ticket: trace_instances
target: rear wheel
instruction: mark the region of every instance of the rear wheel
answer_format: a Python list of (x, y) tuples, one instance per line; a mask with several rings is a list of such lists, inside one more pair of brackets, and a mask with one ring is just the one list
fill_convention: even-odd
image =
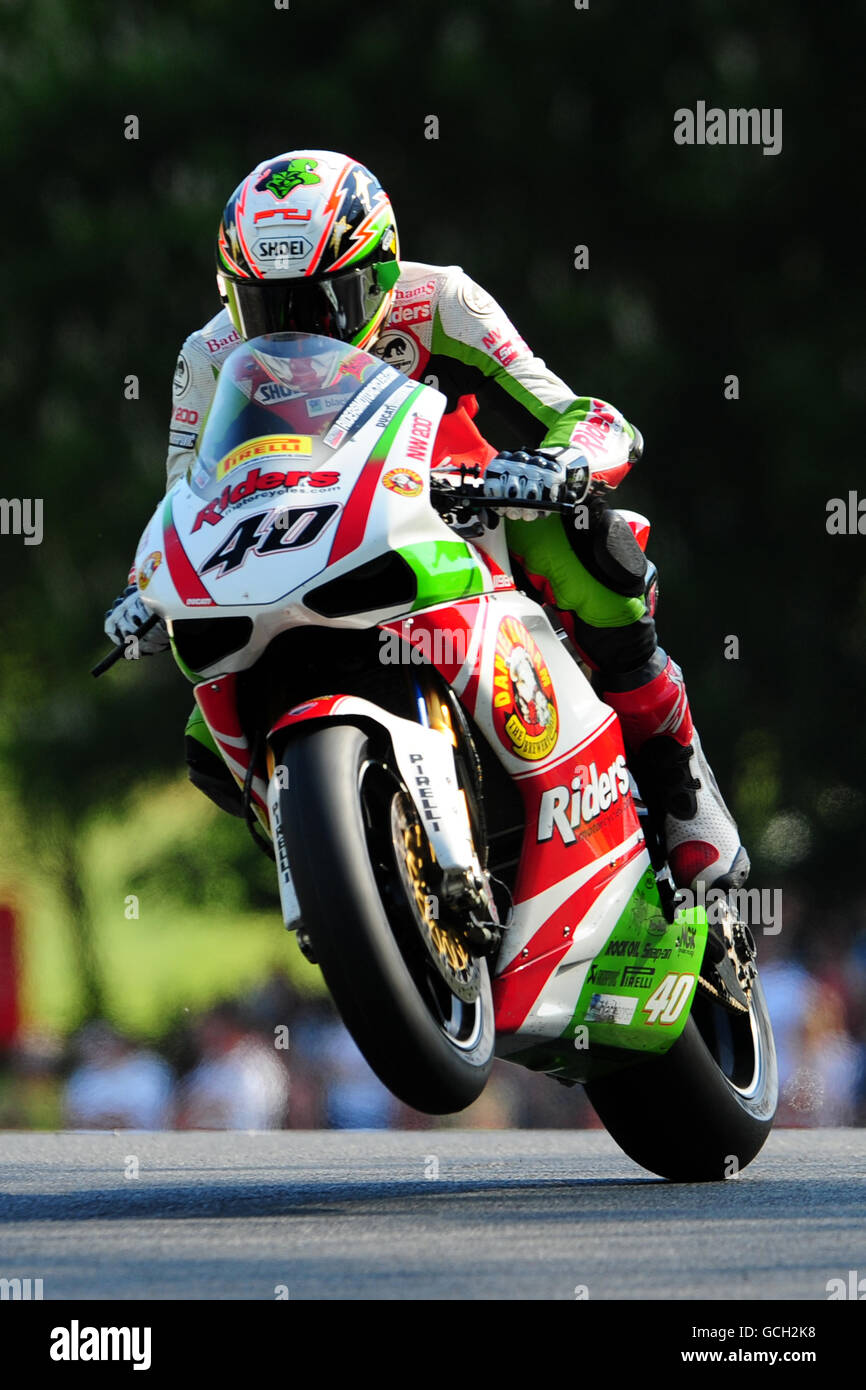
[(323, 727), (288, 742), (279, 814), (303, 925), (340, 1015), (372, 1068), (388, 1088), (405, 1103), (428, 1113), (451, 1113), (469, 1106), (483, 1091), (493, 1060), (494, 1034), (493, 1007), (487, 964), (471, 955), (457, 933), (442, 924), (433, 890), (435, 867), (423, 826), (396, 770), (373, 752), (367, 735), (358, 727), (342, 724)]
[(625, 1152), (645, 1169), (679, 1182), (713, 1181), (735, 1176), (759, 1153), (772, 1128), (778, 1093), (776, 1054), (766, 1003), (758, 977), (752, 986), (749, 1013), (737, 1014), (699, 993), (682, 1035), (666, 1055), (640, 1063), (586, 1086), (587, 1093), (603, 1124)]

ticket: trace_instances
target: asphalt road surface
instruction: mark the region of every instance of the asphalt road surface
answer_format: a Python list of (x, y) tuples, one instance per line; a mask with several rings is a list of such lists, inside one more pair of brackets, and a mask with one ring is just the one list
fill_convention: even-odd
[(866, 1130), (778, 1131), (739, 1179), (712, 1185), (669, 1185), (639, 1170), (601, 1131), (508, 1132), (447, 1130), (431, 1132), (0, 1134), (0, 1278), (42, 1278), (44, 1300), (101, 1299), (518, 1299), (551, 1300), (608, 1299), (827, 1300), (827, 1281), (866, 1269)]

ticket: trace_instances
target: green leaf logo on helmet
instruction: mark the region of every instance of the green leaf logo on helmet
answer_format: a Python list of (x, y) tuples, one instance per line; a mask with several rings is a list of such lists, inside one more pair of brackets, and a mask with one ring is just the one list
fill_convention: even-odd
[(310, 185), (320, 183), (321, 179), (314, 171), (317, 163), (316, 159), (294, 158), (288, 160), (284, 165), (279, 161), (266, 172), (255, 186), (257, 191), (267, 190), (280, 199), (285, 199), (298, 185)]

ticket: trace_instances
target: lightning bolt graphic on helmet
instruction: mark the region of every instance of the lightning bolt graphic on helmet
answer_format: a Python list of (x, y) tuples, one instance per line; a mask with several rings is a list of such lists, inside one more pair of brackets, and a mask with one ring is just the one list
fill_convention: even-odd
[(328, 219), (320, 239), (305, 273), (307, 277), (315, 273), (330, 234), (340, 206), (346, 192), (346, 179), (355, 161), (347, 160), (335, 185), (333, 192), (325, 204), (324, 211)]
[(365, 249), (382, 232), (382, 227), (375, 225), (384, 207), (390, 203), (386, 193), (381, 188), (374, 200), (370, 211), (351, 235), (349, 248), (330, 268), (332, 273), (351, 261), (361, 258)]

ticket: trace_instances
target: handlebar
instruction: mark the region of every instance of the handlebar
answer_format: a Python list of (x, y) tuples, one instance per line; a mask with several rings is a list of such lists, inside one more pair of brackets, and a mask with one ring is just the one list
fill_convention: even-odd
[[(113, 650), (96, 665), (91, 671), (91, 675), (95, 678), (100, 676), (124, 656), (125, 649), (124, 645), (116, 645)], [(160, 615), (155, 613), (135, 630), (133, 636), (138, 637), (144, 635), (160, 621)]]
[(512, 498), (494, 498), (486, 497), (481, 489), (472, 488), (468, 489), (456, 488), (445, 483), (431, 488), (431, 503), (438, 510), (451, 511), (453, 502), (465, 506), (470, 503), (480, 509), (509, 509), (558, 513), (568, 513), (578, 504), (579, 499), (575, 498), (562, 501), (531, 501)]

